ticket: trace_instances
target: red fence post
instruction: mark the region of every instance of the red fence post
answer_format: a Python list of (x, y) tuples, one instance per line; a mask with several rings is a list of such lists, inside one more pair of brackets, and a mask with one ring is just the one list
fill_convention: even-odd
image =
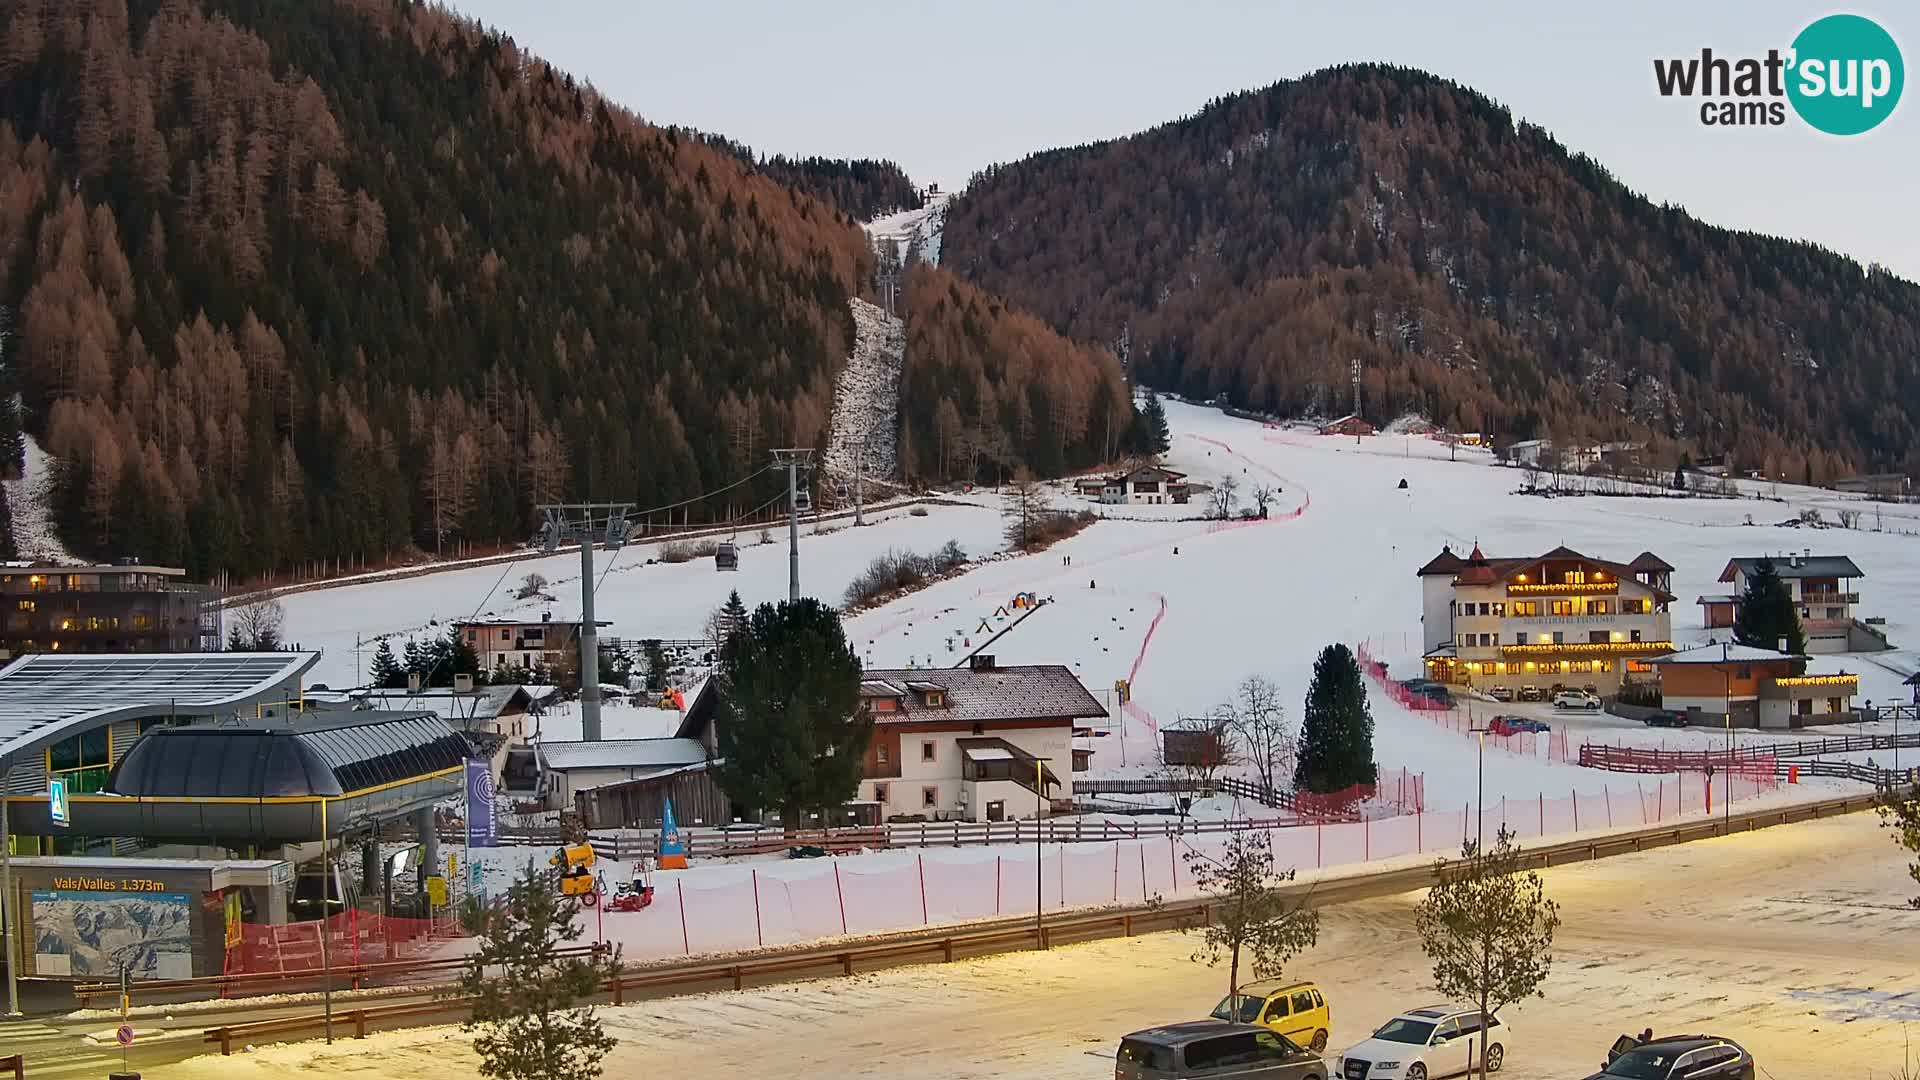
[(1538, 835), (1544, 837), (1545, 833), (1544, 824), (1544, 791), (1538, 793), (1539, 817), (1539, 828)]
[(1002, 907), (1001, 894), (1001, 868), (1002, 860), (1000, 856), (996, 856), (996, 883), (995, 916), (1001, 914)]
[(1579, 832), (1579, 823), (1577, 793), (1577, 789), (1570, 791), (1570, 799), (1572, 808), (1574, 832)]
[(918, 854), (916, 858), (923, 913), (923, 925), (928, 925), (930, 921), (929, 917), (924, 872), (924, 854)]
[(1113, 874), (1113, 901), (1117, 904), (1118, 896), (1119, 849), (1117, 842), (1113, 848), (1114, 859)]
[(1148, 893), (1146, 879), (1146, 868), (1144, 850), (1144, 844), (1139, 847), (1140, 866), (1142, 882), (1142, 902), (1146, 904), (1148, 897)]

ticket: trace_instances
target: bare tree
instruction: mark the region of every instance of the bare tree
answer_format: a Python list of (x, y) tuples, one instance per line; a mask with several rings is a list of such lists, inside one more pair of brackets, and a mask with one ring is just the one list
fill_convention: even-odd
[(1015, 474), (1013, 482), (1006, 488), (1003, 515), (1005, 521), (1004, 534), (1010, 548), (1025, 551), (1038, 539), (1043, 522), (1053, 512), (1048, 502), (1045, 486), (1023, 470)]
[[(1215, 920), (1204, 927), (1202, 944), (1192, 959), (1217, 967), (1224, 959), (1229, 969), (1228, 997), (1239, 995), (1243, 953), (1251, 980), (1277, 978), (1291, 958), (1317, 943), (1319, 924), (1317, 912), (1306, 905), (1307, 895), (1284, 888), (1295, 878), (1295, 869), (1276, 870), (1270, 834), (1263, 830), (1240, 830), (1229, 833), (1222, 853), (1217, 858), (1190, 846), (1184, 856), (1190, 876), (1210, 900)], [(1326, 1047), (1326, 1031), (1315, 1031), (1309, 1041), (1316, 1052)]]
[(1210, 495), (1211, 516), (1218, 519), (1225, 519), (1230, 516), (1236, 503), (1238, 478), (1229, 474), (1222, 477), (1214, 486)]
[(229, 648), (238, 651), (274, 651), (280, 647), (285, 615), (284, 607), (279, 600), (271, 598), (242, 606), (233, 612), (228, 641)]
[(1279, 492), (1278, 488), (1269, 484), (1261, 483), (1255, 485), (1250, 493), (1258, 515), (1262, 519), (1267, 519), (1270, 505)]
[(536, 572), (532, 572), (523, 576), (515, 593), (515, 599), (525, 600), (540, 597), (551, 598), (547, 591), (549, 581), (543, 575)]
[(1268, 793), (1278, 792), (1281, 781), (1292, 777), (1296, 752), (1295, 733), (1287, 723), (1285, 709), (1279, 688), (1263, 676), (1253, 675), (1244, 680), (1238, 688), (1234, 700), (1220, 707), (1218, 712), (1244, 752), (1243, 762), (1251, 766)]
[(1523, 484), (1523, 490), (1529, 492), (1539, 491), (1542, 475), (1542, 471), (1536, 459), (1530, 459), (1522, 464)]
[[(1525, 854), (1514, 845), (1512, 832), (1502, 827), (1493, 848), (1482, 852), (1473, 840), (1464, 844), (1461, 860), (1436, 864), (1436, 883), (1418, 908), (1415, 927), (1434, 966), (1434, 986), (1444, 997), (1474, 1003), (1483, 1016), (1491, 1017), (1512, 1003), (1536, 995), (1550, 972), (1553, 934), (1560, 921), (1557, 904), (1545, 898), (1543, 882), (1536, 872), (1525, 869)], [(1499, 1069), (1500, 1061), (1490, 1062), (1487, 1024), (1480, 1027), (1478, 1070), (1481, 1077)]]

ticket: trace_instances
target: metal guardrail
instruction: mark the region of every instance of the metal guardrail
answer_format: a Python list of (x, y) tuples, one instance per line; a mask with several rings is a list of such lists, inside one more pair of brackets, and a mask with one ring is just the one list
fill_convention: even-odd
[[(314, 968), (229, 974), (174, 979), (133, 981), (128, 988), (129, 998), (161, 996), (209, 991), (224, 999), (237, 989), (257, 992), (284, 992), (289, 985), (324, 984), (331, 978), (333, 988), (358, 990), (364, 981), (395, 974), (412, 975), (444, 971), (457, 972), (467, 965), (464, 957), (405, 961), (389, 961), (335, 966), (330, 969)], [(71, 990), (82, 1009), (90, 1008), (93, 997), (103, 995), (117, 998), (121, 988), (117, 982), (74, 983)], [(606, 946), (596, 944), (555, 949), (552, 954), (557, 957), (589, 955), (605, 951)]]
[[(851, 976), (862, 968), (886, 962), (942, 961), (1032, 946), (1044, 949), (1055, 943), (1132, 935), (1139, 930), (1211, 919), (1212, 905), (1207, 900), (1171, 904), (1150, 904), (1093, 913), (1063, 914), (1040, 921), (1028, 915), (981, 924), (909, 932), (886, 942), (848, 947), (798, 947), (778, 955), (736, 961), (671, 963), (618, 975), (603, 984), (600, 992), (621, 1005), (628, 991), (659, 991), (728, 985), (740, 990), (749, 980), (833, 972)], [(1642, 828), (1605, 837), (1546, 844), (1527, 850), (1528, 862), (1543, 867), (1586, 861), (1762, 828), (1872, 809), (1879, 803), (1875, 794), (1737, 814), (1727, 818)], [(1409, 891), (1431, 883), (1439, 862), (1354, 875), (1327, 881), (1289, 883), (1278, 891), (1319, 906)], [(328, 1023), (323, 1013), (217, 1026), (204, 1030), (204, 1040), (230, 1055), (233, 1045), (260, 1035), (317, 1031)], [(335, 1015), (362, 1038), (369, 1026), (388, 1020), (457, 1012), (470, 1008), (471, 1000), (449, 995), (427, 1002), (348, 1010)]]

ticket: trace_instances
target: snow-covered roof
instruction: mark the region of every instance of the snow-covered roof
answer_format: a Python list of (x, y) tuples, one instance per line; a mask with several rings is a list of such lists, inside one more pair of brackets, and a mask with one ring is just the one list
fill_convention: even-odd
[(656, 738), (623, 740), (544, 742), (537, 744), (538, 754), (546, 769), (553, 771), (602, 768), (660, 768), (690, 765), (705, 762), (707, 758), (705, 747), (695, 738)]
[(1710, 643), (1704, 645), (1654, 658), (1649, 658), (1647, 662), (1653, 664), (1700, 664), (1747, 663), (1801, 659), (1802, 657), (1773, 650), (1731, 643)]
[(975, 747), (965, 749), (963, 752), (966, 757), (976, 761), (1013, 760), (1015, 756), (1011, 751), (1001, 747)]
[[(1864, 577), (1864, 572), (1847, 556), (1803, 556), (1785, 555), (1771, 560), (1779, 577), (1786, 579), (1837, 577), (1854, 578)], [(1718, 580), (1729, 583), (1735, 580), (1737, 571), (1740, 575), (1751, 576), (1762, 557), (1743, 557), (1731, 559)]]
[(1705, 594), (1696, 598), (1696, 604), (1719, 604), (1734, 603), (1738, 602), (1738, 597), (1731, 594)]

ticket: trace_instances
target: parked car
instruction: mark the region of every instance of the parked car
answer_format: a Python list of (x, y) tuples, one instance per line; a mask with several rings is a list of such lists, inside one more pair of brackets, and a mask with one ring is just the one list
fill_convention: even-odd
[(1609, 1051), (1607, 1065), (1599, 1072), (1591, 1075), (1588, 1080), (1748, 1080), (1754, 1080), (1757, 1066), (1749, 1052), (1730, 1039), (1708, 1035), (1684, 1035), (1664, 1037), (1643, 1042), (1623, 1034)]
[(1453, 696), (1451, 690), (1444, 684), (1428, 680), (1422, 679), (1406, 681), (1402, 685), (1414, 696), (1445, 705), (1453, 705)]
[(1598, 697), (1582, 690), (1564, 689), (1555, 694), (1552, 703), (1557, 708), (1589, 710), (1597, 710), (1601, 708), (1601, 702)]
[[(1368, 1039), (1352, 1047), (1336, 1058), (1334, 1076), (1347, 1080), (1421, 1080), (1462, 1074), (1477, 1069), (1482, 1015), (1479, 1011), (1440, 1005), (1411, 1010), (1388, 1021)], [(1511, 1047), (1512, 1032), (1496, 1013), (1487, 1025), (1486, 1065), (1489, 1072), (1500, 1070)]]
[(1508, 714), (1501, 714), (1494, 717), (1490, 723), (1491, 733), (1501, 736), (1507, 736), (1523, 733), (1538, 733), (1547, 732), (1552, 729), (1548, 723), (1530, 717)]
[(1656, 727), (1679, 728), (1688, 726), (1688, 721), (1685, 713), (1666, 710), (1650, 712), (1643, 719), (1643, 723), (1650, 727)]
[(1327, 1080), (1327, 1067), (1319, 1055), (1300, 1048), (1278, 1033), (1256, 1025), (1207, 1020), (1169, 1025), (1137, 1031), (1122, 1038), (1116, 1053), (1114, 1080), (1174, 1080), (1178, 1078), (1242, 1078), (1264, 1080)]
[(1307, 1047), (1316, 1053), (1323, 1052), (1327, 1044), (1331, 1024), (1329, 1007), (1321, 990), (1312, 982), (1281, 983), (1274, 980), (1243, 984), (1237, 994), (1222, 999), (1210, 1015), (1217, 1019), (1262, 1025), (1280, 1033), (1294, 1044)]
[(1531, 686), (1526, 686), (1519, 689), (1517, 693), (1517, 700), (1524, 702), (1537, 702), (1542, 701), (1544, 696), (1540, 688)]
[(1510, 702), (1514, 700), (1514, 693), (1511, 688), (1503, 685), (1496, 685), (1489, 689), (1488, 696), (1493, 700), (1501, 702)]

